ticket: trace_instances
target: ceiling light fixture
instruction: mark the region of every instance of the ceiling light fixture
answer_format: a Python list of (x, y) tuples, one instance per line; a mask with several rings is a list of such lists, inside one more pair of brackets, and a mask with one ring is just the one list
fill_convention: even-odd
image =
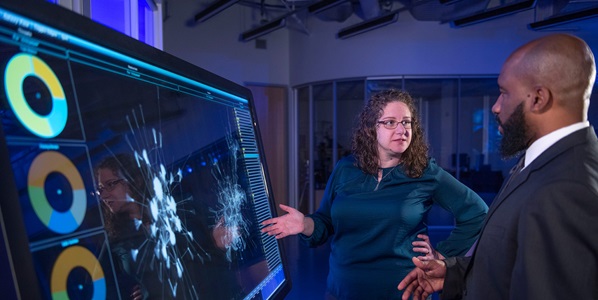
[(439, 3), (444, 5), (448, 5), (453, 4), (456, 2), (461, 1), (459, 0), (439, 0)]
[(525, 10), (533, 8), (535, 5), (536, 0), (529, 0), (525, 1), (521, 1), (514, 3), (497, 7), (492, 9), (487, 10), (483, 12), (465, 17), (452, 21), (451, 22), (451, 27), (461, 27), (481, 22), (508, 15)]
[(540, 30), (563, 24), (595, 17), (598, 15), (598, 8), (590, 8), (592, 9), (587, 9), (568, 13), (559, 15), (553, 16), (544, 20), (528, 24), (528, 28), (532, 30)]
[(280, 18), (265, 24), (259, 27), (249, 30), (245, 32), (240, 35), (240, 41), (246, 42), (267, 34), (278, 29), (282, 28), (286, 26), (286, 16), (281, 18)]
[(340, 39), (344, 39), (378, 28), (388, 25), (397, 21), (398, 17), (398, 13), (396, 11), (374, 18), (370, 19), (360, 23), (341, 29), (336, 36)]
[(308, 12), (311, 13), (318, 13), (338, 5), (342, 3), (348, 1), (346, 0), (322, 0), (308, 6)]
[(196, 14), (194, 18), (195, 22), (200, 23), (205, 21), (214, 16), (233, 5), (234, 4), (235, 4), (240, 0), (217, 0), (208, 6), (208, 7)]

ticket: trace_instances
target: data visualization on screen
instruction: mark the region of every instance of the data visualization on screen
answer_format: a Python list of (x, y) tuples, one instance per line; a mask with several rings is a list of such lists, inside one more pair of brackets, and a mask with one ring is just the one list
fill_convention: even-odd
[[(247, 89), (52, 4), (27, 0), (22, 3), (0, 4), (0, 111), (1, 115), (0, 162), (4, 174), (0, 178), (5, 195), (1, 205), (1, 218), (11, 274), (6, 279), (21, 298), (63, 299), (126, 299), (136, 289), (149, 298), (174, 299), (280, 299), (291, 289), (282, 246), (277, 240), (260, 232), (260, 223), (275, 215), (251, 94)], [(141, 214), (133, 214), (131, 207), (140, 207)], [(115, 177), (105, 181), (106, 174)]]

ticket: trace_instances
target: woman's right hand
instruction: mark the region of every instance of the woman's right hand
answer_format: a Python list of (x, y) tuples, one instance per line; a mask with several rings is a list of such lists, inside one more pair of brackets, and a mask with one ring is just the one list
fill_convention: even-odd
[(418, 256), (417, 258), (422, 261), (428, 261), (436, 259), (445, 259), (445, 257), (433, 248), (428, 235), (422, 234), (417, 234), (417, 238), (421, 239), (421, 241), (417, 240), (412, 243), (414, 252), (418, 252), (423, 254), (423, 256)]
[(304, 214), (298, 211), (298, 210), (286, 205), (280, 204), (279, 207), (287, 213), (279, 217), (269, 219), (262, 222), (261, 225), (264, 226), (260, 231), (269, 235), (274, 235), (276, 239), (280, 239), (290, 235), (295, 235), (301, 233), (305, 230), (304, 220), (305, 218)]

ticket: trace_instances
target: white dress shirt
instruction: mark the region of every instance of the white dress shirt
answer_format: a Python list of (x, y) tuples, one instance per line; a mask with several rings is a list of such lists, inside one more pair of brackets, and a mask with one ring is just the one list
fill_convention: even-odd
[(586, 128), (590, 126), (589, 121), (580, 122), (561, 128), (550, 133), (540, 138), (531, 144), (525, 153), (525, 159), (523, 169), (528, 166), (531, 162), (544, 152), (548, 148), (561, 139), (576, 131)]

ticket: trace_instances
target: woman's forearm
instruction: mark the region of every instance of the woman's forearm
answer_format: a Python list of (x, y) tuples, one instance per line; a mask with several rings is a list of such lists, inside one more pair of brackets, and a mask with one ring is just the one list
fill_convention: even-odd
[(304, 228), (302, 232), (301, 233), (306, 236), (308, 236), (308, 237), (312, 235), (314, 231), (314, 222), (312, 218), (306, 216), (303, 221), (304, 225)]

